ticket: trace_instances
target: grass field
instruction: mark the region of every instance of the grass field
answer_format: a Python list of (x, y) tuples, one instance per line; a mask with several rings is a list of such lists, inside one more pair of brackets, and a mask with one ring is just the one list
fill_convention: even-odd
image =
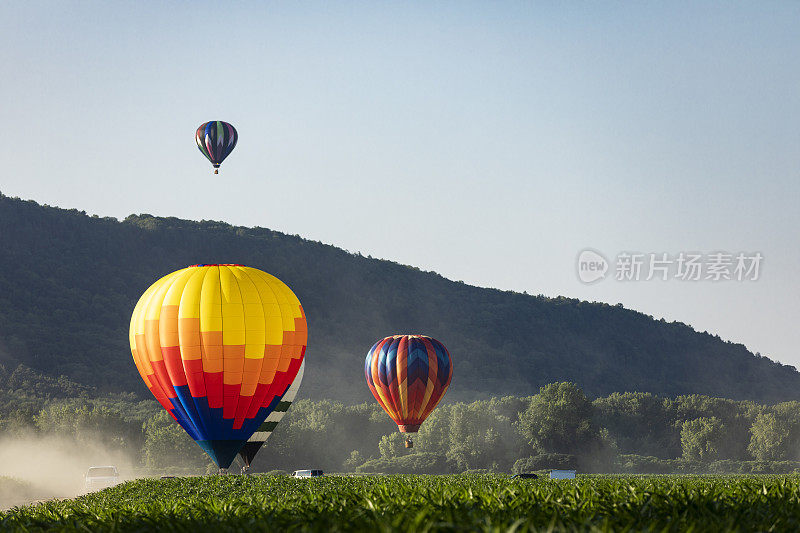
[(0, 527), (5, 530), (40, 531), (55, 529), (70, 531), (258, 531), (572, 531), (800, 531), (800, 476), (718, 477), (580, 477), (575, 480), (514, 480), (498, 475), (455, 475), (451, 476), (415, 476), (331, 477), (297, 480), (284, 476), (240, 476), (139, 480), (73, 499), (15, 508), (0, 515)]

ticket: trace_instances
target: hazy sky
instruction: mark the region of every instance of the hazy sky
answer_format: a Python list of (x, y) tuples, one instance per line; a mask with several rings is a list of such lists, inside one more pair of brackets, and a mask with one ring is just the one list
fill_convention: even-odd
[[(709, 331), (785, 363), (800, 364), (798, 210), (800, 195), (800, 2), (517, 3), (513, 2), (284, 2), (51, 2), (0, 3), (1, 192), (116, 218), (137, 212), (262, 226), (413, 265), (477, 285), (616, 303)], [(576, 258), (583, 248), (594, 248), (613, 261), (620, 252), (760, 252), (764, 257), (758, 281), (617, 281), (612, 277), (587, 286), (576, 276)], [(236, 125), (240, 141), (217, 177), (195, 146), (192, 134), (201, 122), (220, 119)]]

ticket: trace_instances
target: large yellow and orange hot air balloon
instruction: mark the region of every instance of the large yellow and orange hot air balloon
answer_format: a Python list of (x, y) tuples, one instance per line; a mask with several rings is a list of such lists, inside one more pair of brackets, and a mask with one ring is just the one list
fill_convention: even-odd
[(158, 280), (142, 295), (133, 312), (130, 328), (130, 342), (134, 361), (146, 385), (160, 403), (221, 468), (228, 468), (239, 450), (277, 405), (296, 377), (303, 361), (307, 342), (306, 320), (301, 304), (290, 288), (273, 276), (257, 269), (233, 264), (205, 264), (181, 269)]

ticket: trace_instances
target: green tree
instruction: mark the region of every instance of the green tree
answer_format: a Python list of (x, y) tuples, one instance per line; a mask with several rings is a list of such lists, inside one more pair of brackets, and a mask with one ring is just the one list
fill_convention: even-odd
[(454, 473), (458, 471), (443, 455), (429, 452), (419, 452), (389, 459), (385, 458), (381, 458), (368, 461), (356, 469), (361, 473), (385, 473), (389, 474), (396, 473), (433, 474), (437, 474)]
[(363, 464), (365, 460), (358, 450), (353, 450), (350, 455), (343, 463), (343, 469), (350, 472), (355, 471), (357, 467)]
[(515, 474), (538, 471), (538, 470), (561, 469), (577, 469), (579, 465), (576, 457), (572, 455), (562, 454), (538, 454), (540, 455), (519, 459), (513, 465), (511, 471)]
[(675, 430), (676, 413), (670, 402), (650, 393), (626, 392), (624, 393), (614, 393), (606, 397), (594, 400), (595, 420), (598, 426), (607, 430), (607, 440), (613, 441), (621, 453), (651, 455), (666, 458), (671, 458), (681, 454), (679, 429)]
[(767, 411), (758, 415), (750, 429), (751, 436), (748, 450), (755, 459), (764, 461), (769, 460), (797, 460), (800, 449), (800, 402), (785, 402), (774, 406)]
[(709, 397), (705, 395), (694, 394), (692, 395), (680, 396), (668, 402), (675, 415), (675, 419), (682, 422), (699, 418), (717, 418), (725, 427), (725, 439), (719, 444), (718, 457), (723, 459), (747, 460), (749, 456), (747, 448), (751, 437), (750, 430), (757, 414), (761, 411), (760, 407), (751, 402), (730, 400), (731, 399)]
[(756, 460), (766, 461), (769, 460), (776, 460), (782, 458), (785, 452), (787, 438), (789, 429), (784, 420), (778, 420), (774, 413), (762, 413), (757, 416), (751, 428), (751, 439), (748, 446), (748, 450)]
[(438, 407), (425, 422), (420, 429), (417, 445), (418, 449), (444, 454), (459, 472), (474, 469), (508, 470), (521, 452), (525, 445), (510, 418), (517, 419), (519, 413), (511, 411), (509, 404), (522, 405), (526, 402), (511, 402), (507, 398), (501, 401), (496, 399), (476, 401), (468, 404), (458, 403)]
[(708, 418), (701, 417), (683, 423), (681, 431), (681, 444), (683, 457), (688, 460), (714, 461), (720, 458), (720, 451), (724, 446), (727, 437), (725, 427), (721, 420), (715, 417)]
[(574, 455), (593, 453), (597, 451), (600, 442), (597, 428), (592, 424), (592, 405), (585, 396), (582, 390), (573, 383), (563, 382), (546, 385), (541, 388), (538, 394), (533, 397), (528, 408), (519, 417), (518, 428), (534, 453), (566, 453)]
[(68, 400), (48, 404), (34, 418), (36, 426), (41, 433), (56, 434), (72, 438), (80, 442), (89, 443), (117, 449), (135, 451), (141, 446), (142, 442), (141, 426), (139, 422), (127, 419), (117, 410), (104, 406), (92, 405), (84, 400)]
[(381, 458), (386, 459), (390, 459), (409, 454), (405, 447), (405, 438), (400, 432), (395, 432), (388, 435), (382, 436), (378, 444), (379, 453)]

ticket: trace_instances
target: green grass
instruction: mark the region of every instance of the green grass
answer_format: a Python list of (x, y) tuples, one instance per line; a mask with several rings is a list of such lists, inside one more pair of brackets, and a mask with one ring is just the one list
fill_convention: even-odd
[(580, 477), (575, 480), (514, 480), (497, 475), (344, 477), (297, 480), (285, 476), (211, 477), (137, 481), (81, 497), (13, 509), (0, 515), (0, 529), (39, 532), (55, 528), (70, 531), (178, 531), (195, 533), (206, 530), (223, 531), (546, 531), (800, 531), (800, 477), (761, 476), (743, 477), (609, 477)]

